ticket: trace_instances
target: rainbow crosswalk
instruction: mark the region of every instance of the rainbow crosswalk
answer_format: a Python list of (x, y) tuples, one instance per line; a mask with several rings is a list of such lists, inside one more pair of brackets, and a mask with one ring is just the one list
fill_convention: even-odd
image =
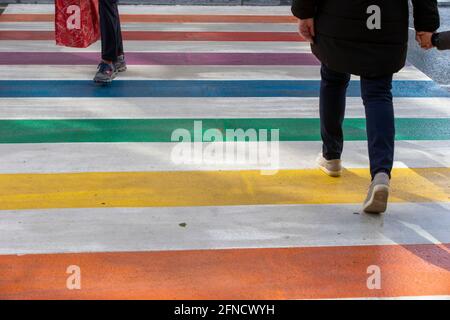
[[(106, 88), (91, 83), (99, 55), (99, 43), (82, 50), (54, 46), (52, 5), (9, 5), (0, 17), (0, 299), (36, 298), (63, 299), (255, 299), (382, 298), (415, 297), (450, 298), (450, 94), (410, 64), (394, 78), (397, 125), (396, 157), (391, 202), (388, 213), (378, 217), (359, 212), (369, 181), (364, 112), (360, 98), (358, 77), (354, 77), (349, 90), (344, 161), (347, 169), (341, 180), (327, 177), (315, 168), (314, 160), (321, 147), (318, 114), (319, 64), (296, 32), (296, 22), (287, 7), (121, 6), (121, 11), (129, 70)], [(257, 162), (195, 161), (175, 162), (173, 132), (180, 129), (194, 138), (198, 122), (203, 133), (209, 129), (279, 130), (276, 174), (262, 174), (267, 166)], [(75, 265), (81, 267), (82, 290), (67, 290), (67, 267)], [(368, 267), (377, 265), (381, 271), (381, 289), (368, 289)], [(218, 146), (238, 147), (240, 142), (196, 142), (194, 152)], [(259, 150), (263, 141), (247, 143), (247, 147)]]

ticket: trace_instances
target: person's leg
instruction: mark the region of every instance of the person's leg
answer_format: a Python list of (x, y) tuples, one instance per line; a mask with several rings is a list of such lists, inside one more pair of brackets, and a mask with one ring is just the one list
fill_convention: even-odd
[(124, 56), (124, 50), (122, 34), (121, 25), (120, 16), (117, 3), (116, 2), (115, 8), (117, 17), (118, 25), (118, 33), (117, 31), (118, 37), (118, 55), (120, 56)]
[(93, 81), (101, 83), (107, 83), (112, 81), (116, 76), (118, 72), (122, 72), (126, 70), (126, 65), (123, 53), (123, 48), (119, 14), (118, 9), (118, 0), (100, 0), (99, 3), (100, 25), (102, 44), (102, 61), (99, 65), (98, 70)]
[(123, 54), (123, 49), (121, 33), (120, 20), (117, 4), (117, 0), (99, 0), (100, 25), (102, 42), (102, 59), (106, 62), (116, 62), (119, 55)]
[(123, 44), (122, 34), (121, 27), (120, 16), (118, 8), (118, 1), (116, 0), (112, 5), (112, 9), (114, 12), (115, 19), (114, 19), (117, 23), (116, 29), (117, 41), (117, 58), (114, 62), (115, 66), (117, 72), (121, 73), (127, 70), (127, 67), (125, 59)]
[(394, 158), (395, 130), (392, 88), (392, 75), (382, 77), (372, 78), (361, 77), (361, 91), (366, 113), (368, 144), (370, 164), (370, 170), (372, 178), (372, 182), (366, 199), (363, 208), (365, 212), (374, 213), (386, 212), (389, 194), (390, 179)]
[(343, 149), (343, 142), (344, 140), (342, 126), (345, 114), (346, 96), (346, 92), (350, 79), (350, 75), (334, 71), (322, 64), (321, 73), (320, 104), (321, 133), (323, 144), (323, 157), (327, 160), (331, 160), (340, 159)]
[(372, 179), (378, 172), (383, 172), (390, 176), (392, 170), (394, 158), (394, 151), (395, 129), (392, 89), (392, 81), (393, 75), (389, 75), (384, 77), (370, 78), (361, 77), (361, 94), (365, 108), (367, 127), (368, 144), (370, 163), (370, 168)]
[(124, 51), (122, 35), (120, 19), (120, 16), (118, 11), (118, 7), (116, 4), (115, 8), (118, 19), (118, 57), (116, 62), (115, 63), (116, 70), (121, 73), (126, 71), (127, 69), (127, 64), (126, 64)]

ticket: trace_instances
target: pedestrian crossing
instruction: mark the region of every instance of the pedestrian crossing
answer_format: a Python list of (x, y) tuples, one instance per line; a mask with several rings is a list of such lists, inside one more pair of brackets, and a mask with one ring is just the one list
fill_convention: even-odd
[[(321, 148), (318, 107), (320, 65), (296, 31), (296, 23), (288, 7), (121, 6), (128, 71), (108, 86), (97, 86), (91, 81), (99, 58), (99, 42), (86, 49), (59, 48), (53, 43), (53, 5), (9, 5), (0, 17), (0, 298), (99, 299), (317, 299), (413, 297), (450, 297), (450, 94), (410, 64), (395, 77), (393, 86), (396, 114), (396, 155), (391, 202), (388, 213), (379, 217), (360, 213), (369, 180), (364, 114), (357, 76), (352, 79), (349, 89), (347, 116), (344, 127), (347, 142), (343, 159), (347, 169), (341, 179), (328, 178), (315, 168), (314, 160)], [(67, 266), (78, 265), (82, 273), (82, 290), (66, 289)], [(374, 290), (367, 288), (368, 266), (381, 267), (382, 289)], [(238, 129), (256, 132), (256, 142), (229, 138), (225, 132)], [(179, 144), (178, 130), (192, 142)], [(273, 145), (263, 133), (280, 137)]]

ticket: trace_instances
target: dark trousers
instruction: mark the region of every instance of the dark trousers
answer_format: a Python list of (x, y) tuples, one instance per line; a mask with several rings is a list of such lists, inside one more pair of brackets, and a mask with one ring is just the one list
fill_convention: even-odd
[(118, 9), (118, 0), (100, 0), (99, 3), (100, 25), (102, 42), (102, 59), (115, 62), (118, 56), (124, 53), (121, 29), (120, 19)]
[[(370, 168), (372, 179), (378, 172), (384, 172), (390, 175), (393, 166), (395, 130), (392, 89), (392, 81), (393, 75), (383, 76), (384, 77), (371, 78), (361, 77), (361, 94), (365, 108), (367, 134), (370, 163)], [(327, 160), (340, 159), (343, 150), (344, 138), (342, 126), (344, 120), (346, 101), (346, 91), (348, 87), (350, 79), (350, 74), (336, 72), (322, 65), (321, 72), (320, 106), (321, 128), (321, 132), (323, 143), (323, 155)]]

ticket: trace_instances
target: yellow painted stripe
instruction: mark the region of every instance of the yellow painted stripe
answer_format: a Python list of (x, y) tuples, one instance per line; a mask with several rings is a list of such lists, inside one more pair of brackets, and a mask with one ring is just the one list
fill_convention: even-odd
[[(260, 171), (188, 172), (142, 172), (57, 174), (12, 174), (0, 175), (0, 210), (51, 208), (124, 207), (202, 206), (273, 204), (312, 204), (357, 203), (363, 201), (369, 181), (368, 169), (353, 169), (345, 172), (343, 178), (337, 179), (327, 177), (318, 170), (283, 170), (272, 176), (262, 175)], [(391, 198), (391, 202), (418, 202), (449, 201), (450, 168), (425, 168), (421, 169), (394, 169), (393, 191)]]

